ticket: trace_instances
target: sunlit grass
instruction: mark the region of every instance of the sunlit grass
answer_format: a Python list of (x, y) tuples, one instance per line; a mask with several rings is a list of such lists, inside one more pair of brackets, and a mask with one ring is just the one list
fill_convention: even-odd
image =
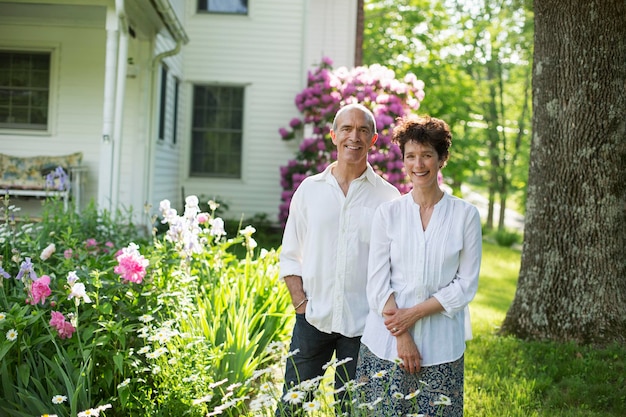
[(514, 297), (520, 262), (520, 251), (485, 243), (478, 294), (470, 306), (472, 317), (474, 339), (469, 342), (466, 354), (465, 415), (471, 417), (529, 417), (540, 416), (545, 417), (626, 416), (626, 347), (612, 346), (599, 350), (589, 346), (579, 346), (573, 343), (531, 342), (500, 336), (498, 330)]

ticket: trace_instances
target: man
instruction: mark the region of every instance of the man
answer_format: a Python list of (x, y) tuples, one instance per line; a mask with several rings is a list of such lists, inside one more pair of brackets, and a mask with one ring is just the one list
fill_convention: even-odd
[[(359, 104), (350, 104), (341, 108), (335, 116), (330, 134), (337, 151), (337, 161), (328, 166), (323, 172), (309, 177), (303, 181), (294, 194), (284, 233), (280, 258), (280, 273), (288, 288), (296, 313), (296, 323), (293, 330), (290, 349), (293, 354), (286, 360), (284, 394), (299, 383), (324, 375), (325, 365), (330, 362), (334, 354), (337, 361), (348, 361), (336, 369), (335, 388), (339, 389), (348, 381), (354, 379), (360, 340), (369, 308), (366, 297), (366, 287), (370, 229), (370, 221), (377, 207), (382, 203), (399, 197), (399, 191), (373, 171), (367, 160), (368, 151), (378, 138), (374, 116), (367, 108)], [(290, 415), (301, 407), (301, 403), (296, 405), (283, 401), (278, 407), (275, 415)], [(340, 396), (343, 411), (347, 411), (349, 397), (344, 391)]]

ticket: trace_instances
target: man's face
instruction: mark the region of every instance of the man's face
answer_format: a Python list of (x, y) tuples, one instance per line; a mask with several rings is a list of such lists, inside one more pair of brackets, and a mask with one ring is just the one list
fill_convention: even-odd
[(375, 143), (377, 136), (372, 130), (368, 122), (366, 115), (359, 109), (351, 109), (339, 115), (336, 122), (337, 130), (335, 131), (331, 130), (331, 137), (337, 149), (337, 161), (350, 164), (365, 164), (367, 160), (367, 154), (370, 147)]

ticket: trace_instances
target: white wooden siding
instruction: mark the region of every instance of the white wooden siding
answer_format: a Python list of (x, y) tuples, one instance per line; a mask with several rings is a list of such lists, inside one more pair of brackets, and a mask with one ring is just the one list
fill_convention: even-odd
[[(179, 53), (164, 60), (168, 68), (166, 115), (165, 136), (162, 140), (158, 138), (158, 119), (155, 117), (154, 135), (146, 140), (152, 141), (154, 148), (154, 167), (148, 174), (148, 179), (152, 184), (150, 188), (151, 192), (148, 201), (152, 208), (152, 213), (157, 213), (160, 201), (167, 199), (171, 202), (173, 207), (182, 208), (184, 204), (181, 197), (180, 170), (179, 162), (181, 158), (181, 128), (183, 121), (181, 115), (185, 113), (182, 65), (183, 54)], [(180, 80), (178, 102), (177, 142), (173, 143), (174, 129), (173, 116), (175, 108), (174, 98), (176, 77)], [(155, 51), (155, 55), (173, 48), (174, 44), (163, 36), (158, 36)], [(158, 114), (159, 105), (160, 80), (156, 83), (155, 90), (156, 95), (154, 114)], [(160, 67), (157, 70), (160, 78)]]
[(104, 56), (99, 46), (104, 44), (104, 30), (82, 27), (78, 28), (51, 26), (16, 24), (4, 20), (0, 24), (0, 48), (13, 48), (28, 47), (33, 48), (55, 46), (54, 54), (56, 54), (52, 70), (53, 77), (50, 101), (53, 110), (50, 115), (53, 130), (45, 135), (30, 132), (14, 133), (0, 130), (0, 152), (22, 156), (49, 155), (61, 155), (79, 151), (83, 152), (83, 163), (88, 169), (83, 204), (96, 195), (97, 189), (98, 156), (102, 125)]
[[(299, 114), (294, 104), (295, 95), (305, 86), (307, 70), (327, 54), (339, 65), (352, 65), (355, 41), (345, 40), (345, 31), (355, 30), (356, 3), (352, 0), (333, 1), (329, 0), (268, 0), (250, 2), (248, 16), (195, 13), (195, 2), (189, 2), (186, 27), (190, 40), (184, 51), (185, 74), (188, 112), (181, 138), (184, 151), (181, 156), (181, 180), (187, 194), (220, 199), (229, 205), (229, 217), (250, 217), (258, 213), (268, 214), (270, 220), (277, 221), (281, 193), (279, 168), (294, 157), (298, 144), (294, 142), (283, 142), (278, 132), (279, 128), (288, 126), (289, 121)], [(191, 89), (194, 84), (209, 84), (246, 85), (245, 94), (242, 179), (210, 179), (189, 177), (191, 109)], [(322, 28), (326, 28), (332, 34), (337, 33), (337, 39), (322, 35)], [(329, 28), (325, 20), (330, 20), (342, 30)]]

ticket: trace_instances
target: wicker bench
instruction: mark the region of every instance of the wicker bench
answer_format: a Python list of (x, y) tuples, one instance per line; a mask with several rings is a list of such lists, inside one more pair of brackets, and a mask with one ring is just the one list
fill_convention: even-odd
[(4, 195), (23, 197), (60, 197), (64, 202), (64, 208), (68, 209), (70, 196), (75, 202), (78, 211), (81, 196), (82, 176), (86, 169), (81, 166), (83, 156), (81, 151), (69, 155), (53, 156), (33, 156), (25, 157), (2, 154), (0, 152), (0, 192)]

